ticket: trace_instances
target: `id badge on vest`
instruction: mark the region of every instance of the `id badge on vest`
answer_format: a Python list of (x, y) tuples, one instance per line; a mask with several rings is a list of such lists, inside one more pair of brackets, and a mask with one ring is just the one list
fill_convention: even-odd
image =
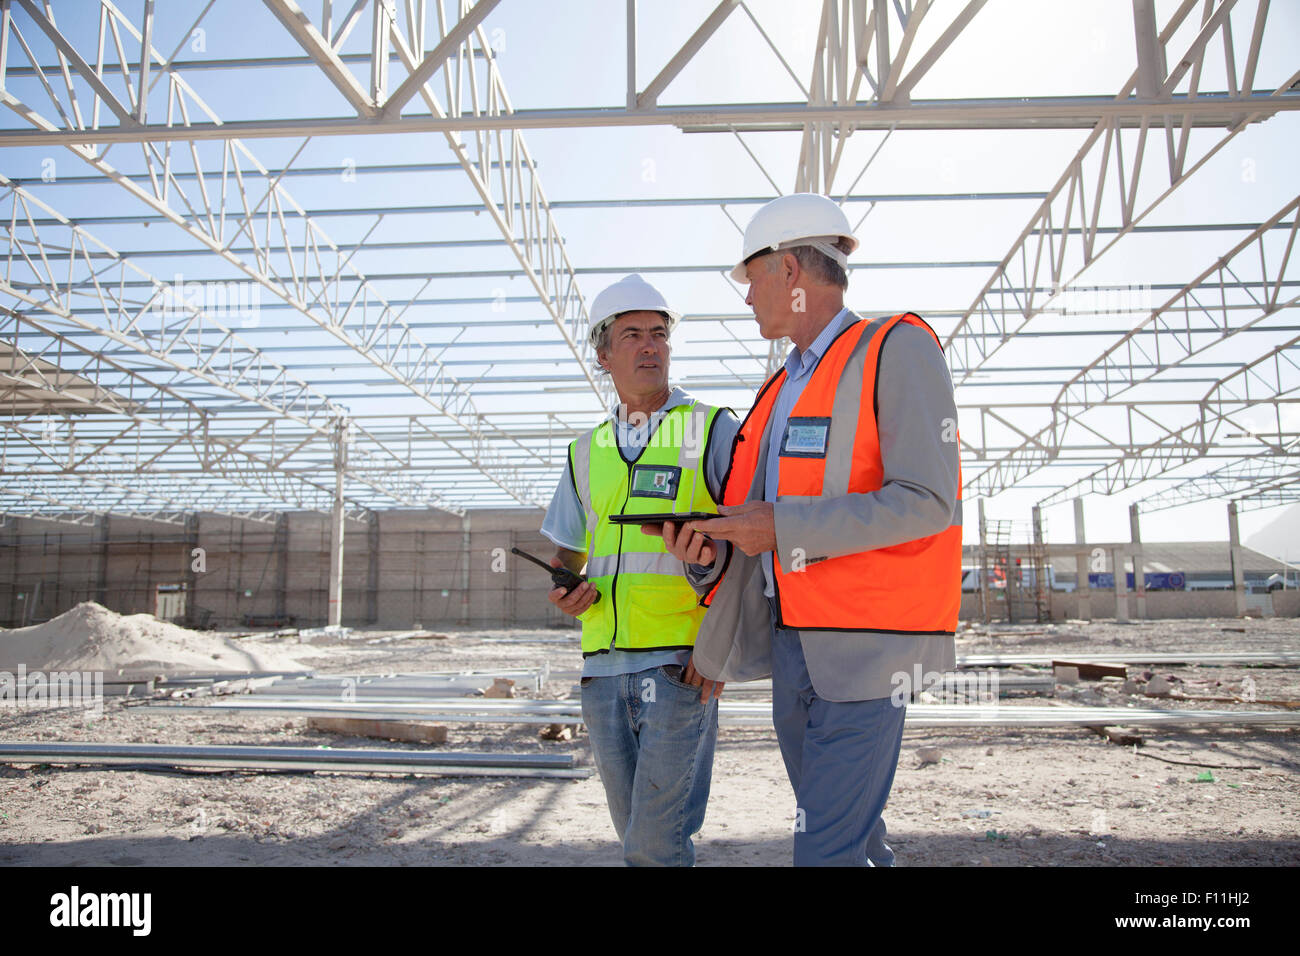
[(647, 497), (674, 500), (677, 496), (681, 473), (681, 467), (666, 465), (647, 465), (639, 464), (633, 467), (629, 497)]
[(831, 417), (790, 417), (787, 421), (785, 431), (782, 437), (779, 453), (781, 457), (825, 459), (827, 452), (828, 435)]

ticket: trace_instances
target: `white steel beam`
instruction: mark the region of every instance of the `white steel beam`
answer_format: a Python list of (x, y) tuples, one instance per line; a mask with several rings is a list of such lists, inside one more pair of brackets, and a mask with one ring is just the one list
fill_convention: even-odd
[[(344, 411), (192, 304), (157, 310), (164, 284), (124, 259), (46, 204), (0, 175), (11, 203), (5, 260), (5, 279), (0, 280), (0, 293), (31, 308), (1, 307), (4, 314), (71, 348), (52, 357), (54, 367), (61, 369), (65, 354), (83, 353), (89, 343), (77, 345), (63, 337), (52, 321), (58, 320), (116, 344), (141, 357), (154, 367), (168, 370), (170, 385), (161, 390), (139, 372), (105, 360), (101, 352), (92, 352), (80, 376), (98, 383), (110, 368), (116, 386), (81, 396), (86, 404), (190, 436), (197, 430), (207, 439), (210, 414), (174, 391), (176, 384), (197, 379), (225, 394), (327, 436)], [(126, 275), (140, 276), (152, 290), (136, 301), (125, 295)], [(59, 236), (48, 238), (34, 223), (33, 211), (42, 212), (60, 224)], [(441, 506), (441, 495), (406, 498), (402, 490), (392, 489), (392, 497), (401, 503)], [(74, 298), (88, 299), (100, 308), (96, 321), (72, 312)], [(208, 451), (203, 455), (210, 463), (223, 461), (243, 443), (222, 443), (227, 452)], [(96, 266), (86, 255), (93, 248), (108, 255), (109, 267)], [(283, 467), (284, 459), (272, 444), (267, 469)], [(354, 476), (384, 492), (373, 470)], [(25, 381), (40, 373), (33, 362), (21, 369)], [(143, 388), (146, 399), (142, 403), (134, 397)], [(164, 396), (172, 404), (165, 406), (158, 400)], [(21, 353), (14, 338), (13, 353)]]
[(699, 51), (739, 4), (741, 0), (722, 0), (657, 75), (637, 97), (636, 102), (638, 109), (653, 109), (657, 107), (658, 98), (663, 91)]
[[(1300, 336), (1296, 336), (1215, 383), (1200, 400), (1197, 419), (1176, 428), (1154, 419), (1147, 423), (1158, 436), (1134, 448), (1132, 453), (1095, 471), (1039, 501), (1040, 506), (1054, 504), (1080, 493), (1112, 494), (1203, 456), (1230, 434), (1241, 435), (1255, 444), (1240, 449), (1238, 455), (1257, 455), (1264, 452), (1294, 460), (1294, 442), (1286, 442), (1279, 399), (1300, 395)], [(1274, 429), (1266, 432), (1252, 421), (1252, 414), (1268, 413)]]
[(59, 53), (61, 67), (65, 58), (73, 67), (80, 78), (88, 84), (125, 126), (138, 125), (139, 121), (108, 87), (100, 76), (77, 51), (71, 43), (55, 25), (52, 19), (46, 17), (32, 0), (17, 0), (22, 7), (54, 44)]
[[(136, 127), (99, 127), (91, 138), (80, 129), (64, 129), (53, 123), (36, 130), (0, 131), (0, 146), (82, 145), (89, 137), (99, 143), (241, 140), (314, 137), (550, 129), (674, 126), (686, 132), (790, 131), (812, 122), (844, 123), (857, 130), (1066, 129), (1093, 128), (1099, 120), (1114, 128), (1137, 128), (1168, 115), (1184, 116), (1195, 126), (1221, 127), (1241, 116), (1243, 124), (1261, 122), (1276, 114), (1300, 110), (1300, 95), (1293, 91), (1193, 98), (1179, 94), (1153, 102), (1131, 99), (1121, 101), (1100, 97), (1066, 97), (917, 101), (907, 104), (850, 104), (839, 106), (811, 106), (801, 103), (742, 105), (723, 104), (630, 111), (619, 108), (528, 109), (504, 114), (413, 115), (390, 119), (337, 118), (209, 121), (186, 124), (155, 123)], [(9, 93), (0, 93), (0, 103), (29, 119), (30, 107)]]
[(434, 49), (426, 53), (419, 64), (387, 99), (384, 103), (382, 113), (387, 119), (398, 117), (405, 106), (444, 65), (453, 53), (457, 52), (487, 16), (498, 4), (500, 0), (479, 0), (442, 38)]
[(1144, 513), (1212, 500), (1236, 500), (1240, 504), (1251, 499), (1264, 498), (1275, 501), (1277, 496), (1273, 493), (1286, 491), (1300, 498), (1300, 459), (1293, 455), (1288, 457), (1258, 456), (1240, 459), (1172, 485), (1142, 499), (1134, 505)]
[[(1052, 406), (1051, 420), (1031, 434), (1025, 434), (1022, 446), (967, 482), (971, 494), (993, 495), (1010, 487), (1036, 469), (1054, 460), (1081, 428), (1094, 432), (1085, 422), (1091, 412), (1129, 390), (1167, 375), (1194, 357), (1300, 303), (1300, 293), (1286, 283), (1300, 277), (1300, 254), (1293, 258), (1300, 221), (1300, 195), (1236, 245), (1064, 383)], [(1247, 306), (1244, 311), (1229, 310), (1224, 284), (1238, 278), (1239, 271), (1249, 277), (1241, 297), (1234, 297), (1234, 304)], [(1266, 242), (1272, 229), (1285, 222), (1290, 218), (1281, 250)], [(1207, 320), (1212, 331), (1192, 333), (1193, 317)]]
[[(907, 126), (911, 91), (985, 4), (985, 0), (970, 0), (907, 74), (905, 68), (915, 37), (932, 4), (927, 0), (903, 8), (886, 0), (876, 0), (868, 11), (864, 0), (824, 0), (806, 107), (811, 111), (834, 110), (837, 116), (803, 124), (803, 141), (794, 190), (832, 193), (846, 142), (857, 129), (879, 128), (876, 124), (859, 122), (858, 111), (864, 108), (886, 113), (895, 121), (887, 126), (888, 131)], [(896, 48), (890, 48), (890, 19), (896, 13), (900, 31)], [(859, 99), (864, 78), (872, 90), (868, 100)], [(874, 48), (877, 76), (870, 69)]]
[[(1170, 138), (1167, 144), (1171, 157), (1169, 186), (1142, 210), (1135, 209), (1149, 122), (1157, 114), (1147, 114), (1135, 140), (1136, 156), (1124, 157), (1124, 136), (1111, 117), (1102, 118), (1041, 205), (944, 344), (956, 385), (961, 385), (1035, 317), (1047, 310), (1093, 263), (1116, 244), (1241, 131), (1264, 114), (1251, 114), (1206, 148), (1191, 166)], [(1222, 0), (1217, 8), (1206, 6), (1205, 26), (1178, 61), (1174, 71), (1180, 75), (1188, 64), (1201, 64), (1211, 35), (1229, 22), (1226, 15), (1236, 0)], [(1097, 232), (1106, 184), (1117, 180), (1120, 226), (1104, 246), (1097, 248)], [(1195, 0), (1184, 0), (1158, 38), (1163, 50), (1195, 4)], [(1186, 108), (1202, 107), (1213, 98), (1194, 96), (1166, 109), (1165, 113), (1186, 115)], [(1135, 70), (1116, 99), (1117, 104), (1128, 101), (1139, 80)], [(1300, 75), (1300, 71), (1265, 99), (1283, 99)], [(1260, 0), (1256, 20), (1261, 21), (1267, 14), (1268, 0)], [(1009, 291), (1011, 287), (1029, 288), (1029, 294), (1021, 296)], [(957, 334), (970, 331), (977, 333), (958, 342)], [(1245, 67), (1253, 72), (1254, 62)]]
[[(508, 435), (486, 433), (479, 420), (472, 390), (454, 378), (440, 362), (436, 350), (425, 346), (394, 309), (350, 262), (352, 255), (338, 248), (316, 222), (238, 141), (226, 144), (220, 174), (205, 172), (192, 143), (190, 153), (200, 186), (199, 195), (191, 199), (170, 176), (172, 157), (160, 158), (151, 147), (144, 153), (151, 172), (152, 188), (144, 188), (122, 175), (89, 146), (70, 145), (72, 152), (204, 246), (363, 357), (443, 415), (458, 421), (475, 440), (474, 452), (464, 459), (522, 504), (541, 504), (542, 491), (531, 483), (520, 483), (514, 470), (501, 465), (494, 444), (513, 445)], [(178, 99), (181, 113), (188, 121), (188, 102), (217, 122), (217, 116), (196, 96), (177, 72), (171, 72), (169, 95)], [(547, 306), (555, 312), (570, 308), (570, 298), (581, 300), (571, 282), (569, 290), (548, 290)], [(55, 124), (20, 104), (6, 91), (0, 97), (37, 127), (52, 129)], [(230, 251), (231, 240), (243, 234), (258, 250), (251, 263)], [(107, 0), (103, 0), (110, 24), (136, 34), (134, 26)], [(563, 257), (562, 244), (548, 213), (547, 256), (555, 249)], [(416, 62), (399, 33), (393, 31), (392, 40), (412, 70)], [(359, 286), (345, 299), (342, 278), (347, 271)], [(273, 270), (272, 255), (286, 256), (288, 275)], [(248, 196), (251, 184), (260, 182), (265, 190), (259, 201)], [(303, 240), (291, 236), (290, 221), (301, 228)], [(537, 204), (540, 193), (534, 180), (531, 199)], [(266, 239), (260, 241), (256, 227), (263, 225)], [(185, 210), (172, 208), (173, 194)], [(581, 321), (585, 326), (585, 307), (580, 307)], [(150, 55), (161, 61), (156, 49)]]
[(316, 28), (309, 17), (294, 0), (263, 0), (267, 7), (315, 62), (360, 116), (373, 117), (379, 115), (380, 110), (374, 99), (339, 58), (335, 49), (326, 38)]

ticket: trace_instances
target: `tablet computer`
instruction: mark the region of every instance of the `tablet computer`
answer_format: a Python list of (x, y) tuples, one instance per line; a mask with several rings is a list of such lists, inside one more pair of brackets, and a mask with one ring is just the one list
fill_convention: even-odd
[(718, 514), (703, 512), (691, 512), (687, 513), (629, 514), (619, 514), (607, 516), (610, 523), (624, 525), (661, 524), (667, 522), (679, 524), (694, 520), (706, 520), (722, 517)]

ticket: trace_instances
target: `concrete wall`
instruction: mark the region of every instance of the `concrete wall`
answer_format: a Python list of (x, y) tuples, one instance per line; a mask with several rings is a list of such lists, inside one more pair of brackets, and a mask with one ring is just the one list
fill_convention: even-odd
[[(322, 626), (327, 621), (329, 517), (315, 513), (290, 513), (278, 525), (204, 513), (191, 526), (114, 517), (93, 527), (10, 517), (0, 527), (0, 626), (13, 627), (47, 620), (84, 600), (97, 600), (119, 613), (153, 613), (157, 586), (186, 584), (189, 624), (241, 628), (250, 614), (267, 621), (281, 614), (298, 626)], [(373, 625), (391, 629), (464, 623), (493, 627), (569, 624), (545, 599), (550, 583), (546, 573), (508, 552), (515, 546), (548, 560), (555, 547), (537, 532), (543, 513), (535, 508), (471, 511), (465, 519), (437, 511), (389, 511), (377, 515), (377, 548), (369, 521), (347, 521), (344, 534), (343, 624), (350, 626)]]
[[(327, 622), (329, 517), (315, 513), (289, 513), (278, 522), (257, 522), (204, 513), (186, 525), (113, 517), (88, 527), (31, 519), (6, 519), (0, 526), (0, 626), (11, 627), (47, 620), (84, 600), (96, 600), (121, 613), (153, 613), (157, 586), (183, 584), (187, 586), (188, 623), (238, 629), (251, 614), (265, 621), (282, 614), (299, 626), (319, 626)], [(349, 520), (345, 526), (343, 620), (349, 626), (373, 625), (388, 629), (463, 624), (497, 627), (573, 624), (545, 600), (550, 584), (545, 572), (509, 553), (514, 546), (548, 559), (555, 547), (538, 533), (543, 513), (536, 508), (469, 511), (464, 519), (438, 511), (390, 511), (377, 514), (376, 523)], [(1147, 618), (1235, 617), (1237, 605), (1232, 591), (1148, 592)], [(1051, 604), (1052, 619), (1078, 618), (1078, 598), (1073, 593), (1053, 592)], [(1300, 617), (1300, 591), (1274, 592), (1273, 611), (1278, 616)], [(1116, 616), (1113, 591), (1091, 591), (1091, 616), (1099, 620)], [(980, 620), (979, 594), (964, 593), (960, 614), (964, 620)], [(1136, 596), (1129, 595), (1129, 614), (1137, 618)], [(202, 568), (195, 568), (194, 548), (201, 549)]]
[(387, 627), (431, 626), (438, 621), (457, 620), (499, 627), (515, 624), (559, 623), (562, 618), (545, 597), (551, 583), (545, 572), (509, 552), (515, 546), (548, 561), (556, 548), (538, 532), (543, 513), (539, 510), (484, 510), (469, 512), (464, 520), (444, 513), (397, 511), (380, 514), (381, 549), (379, 559), (381, 585), (378, 598), (378, 624)]
[[(1238, 614), (1235, 591), (1207, 591), (1168, 592), (1153, 592), (1146, 595), (1147, 617), (1152, 618), (1197, 617), (1234, 617)], [(1128, 602), (1130, 615), (1136, 615), (1136, 598), (1130, 594)]]
[[(1237, 610), (1235, 592), (1203, 590), (1199, 591), (1154, 591), (1146, 593), (1146, 619), (1221, 617), (1237, 617)], [(1116, 617), (1116, 597), (1112, 590), (1091, 590), (1089, 604), (1090, 616), (1095, 619)], [(1079, 601), (1076, 593), (1052, 593), (1052, 617), (1056, 620), (1079, 617)], [(1131, 620), (1137, 620), (1137, 597), (1131, 591), (1127, 597), (1128, 615)]]
[(45, 620), (83, 601), (102, 600), (125, 613), (153, 612), (156, 585), (184, 581), (186, 527), (124, 518), (118, 518), (83, 526), (28, 519), (7, 519), (0, 528), (0, 624), (11, 626)]
[[(1236, 597), (1234, 591), (1218, 590), (1194, 591), (1151, 591), (1146, 594), (1146, 619), (1229, 618), (1237, 616)], [(1051, 620), (1057, 621), (1080, 618), (1078, 596), (1071, 592), (1051, 592)], [(1116, 599), (1113, 591), (1090, 590), (1090, 618), (1095, 619), (1114, 619), (1116, 615)], [(1300, 591), (1274, 591), (1271, 596), (1273, 615), (1279, 617), (1300, 617)], [(962, 620), (979, 621), (981, 613), (978, 593), (963, 592), (960, 615)], [(1130, 591), (1128, 595), (1128, 613), (1131, 620), (1138, 620), (1137, 596)], [(994, 603), (994, 621), (1005, 617)]]
[(1300, 591), (1294, 590), (1272, 592), (1272, 598), (1275, 617), (1300, 617)]

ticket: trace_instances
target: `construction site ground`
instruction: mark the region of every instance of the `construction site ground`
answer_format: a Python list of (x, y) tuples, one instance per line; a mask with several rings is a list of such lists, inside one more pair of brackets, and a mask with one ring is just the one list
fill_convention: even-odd
[[(582, 780), (249, 773), (178, 773), (0, 765), (0, 866), (277, 865), (618, 865), (621, 857), (598, 776)], [(1118, 745), (1082, 727), (907, 729), (886, 818), (899, 865), (1084, 866), (1189, 865), (1296, 865), (1300, 858), (1300, 730), (1224, 725), (1194, 728), (1141, 728), (1141, 747)], [(444, 630), (446, 638), (367, 644), (380, 632), (354, 632), (345, 640), (300, 645), (296, 638), (245, 638), (285, 652), (320, 674), (424, 672), (550, 666), (544, 697), (568, 697), (578, 680), (580, 655), (574, 630)], [(696, 842), (698, 865), (789, 865), (795, 805), (771, 728), (721, 729), (706, 822)], [(307, 718), (226, 712), (197, 714), (138, 709), (111, 697), (97, 720), (72, 710), (0, 710), (0, 740), (420, 748), (309, 730)], [(1290, 618), (962, 627), (957, 654), (1097, 654), (1300, 650), (1300, 622)], [(1295, 667), (1130, 666), (1139, 680), (1144, 669), (1170, 678), (1186, 696), (1239, 696), (1249, 677), (1258, 700), (1300, 699), (1300, 675)], [(582, 767), (592, 764), (585, 729), (569, 741), (542, 741), (537, 725), (452, 723), (444, 750), (572, 753)], [(1116, 681), (1081, 681), (1046, 695), (1003, 700), (1006, 707), (1048, 703), (1258, 710), (1263, 704), (1202, 703), (1128, 695)], [(938, 763), (922, 763), (921, 748), (939, 748)]]

